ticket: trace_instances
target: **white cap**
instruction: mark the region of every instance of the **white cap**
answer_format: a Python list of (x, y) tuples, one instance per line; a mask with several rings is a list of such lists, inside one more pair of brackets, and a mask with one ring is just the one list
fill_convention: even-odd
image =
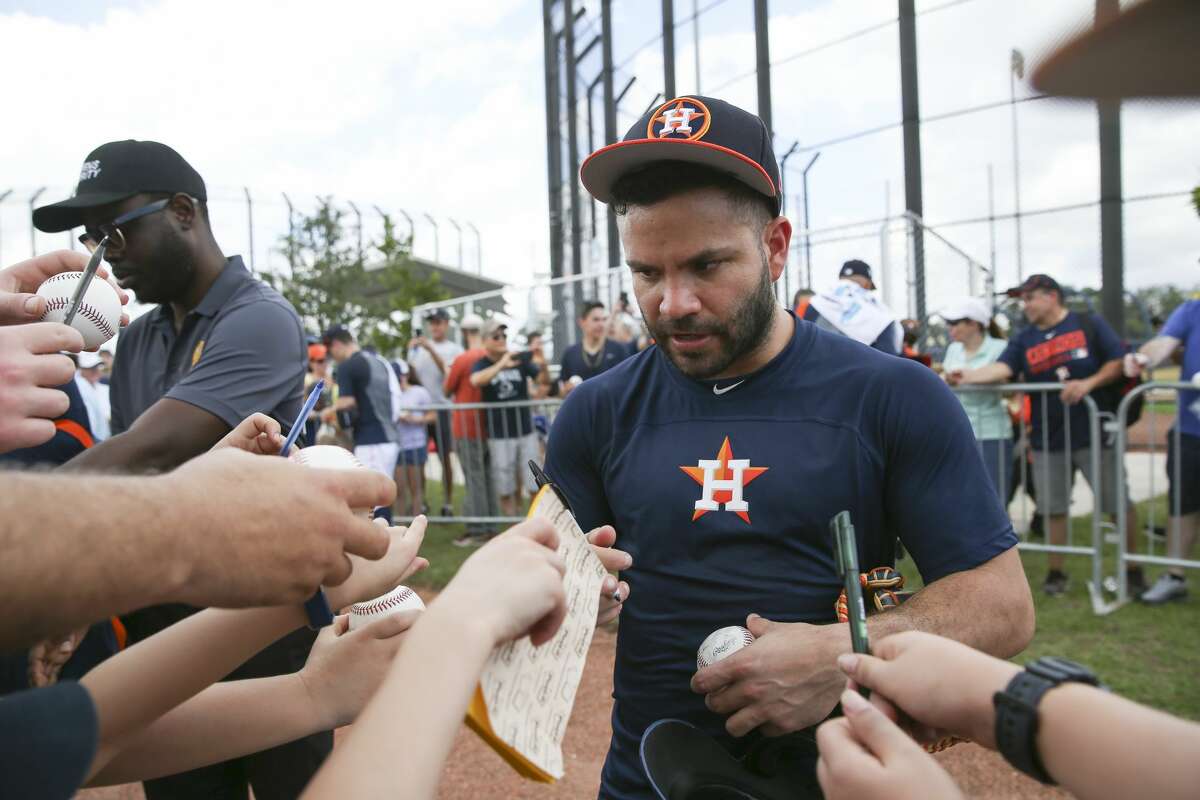
[(103, 363), (98, 354), (94, 352), (82, 351), (77, 356), (78, 364), (79, 368), (84, 369), (99, 367)]
[(480, 315), (473, 313), (467, 313), (462, 319), (459, 324), (460, 329), (467, 330), (473, 330), (478, 331), (482, 328), (483, 320)]
[(988, 325), (992, 318), (991, 310), (984, 300), (971, 296), (954, 299), (936, 313), (944, 320), (969, 319), (978, 322), (984, 326)]

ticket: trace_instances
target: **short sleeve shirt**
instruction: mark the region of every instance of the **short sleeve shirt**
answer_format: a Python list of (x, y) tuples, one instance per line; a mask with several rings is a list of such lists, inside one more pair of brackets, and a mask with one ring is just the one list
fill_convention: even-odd
[(189, 312), (177, 334), (170, 305), (162, 305), (133, 321), (119, 337), (110, 385), (113, 435), (126, 431), (142, 413), (164, 397), (192, 404), (220, 418), (231, 428), (256, 411), (273, 416), (287, 430), (300, 410), (307, 357), (304, 335), (298, 314), (278, 292), (250, 275), (239, 256), (230, 257), (220, 275), (196, 308)]
[[(527, 380), (535, 378), (540, 374), (540, 368), (531, 362), (518, 362), (515, 366), (502, 370), (488, 383), (481, 387), (484, 403), (508, 403), (529, 400)], [(489, 439), (518, 438), (533, 432), (531, 412), (528, 406), (514, 408), (486, 409), (485, 427)], [(485, 356), (475, 363), (472, 373), (476, 373), (493, 366), (494, 362)]]
[[(1183, 362), (1180, 377), (1181, 381), (1191, 381), (1200, 370), (1200, 300), (1192, 300), (1181, 305), (1172, 312), (1160, 334), (1180, 340), (1184, 346)], [(1180, 431), (1185, 434), (1200, 437), (1200, 391), (1184, 390), (1180, 392)]]
[(49, 687), (28, 690), (0, 697), (0, 798), (72, 798), (83, 784), (97, 750), (99, 733), (97, 714), (91, 697), (86, 689), (74, 681), (62, 681)]
[(594, 356), (589, 356), (584, 352), (582, 344), (578, 343), (567, 348), (562, 355), (559, 380), (566, 381), (575, 376), (579, 376), (584, 381), (602, 373), (624, 360), (630, 353), (628, 346), (606, 338), (602, 350)]
[[(397, 422), (398, 442), (401, 450), (410, 450), (426, 447), (428, 440), (426, 424), (402, 422)], [(422, 386), (411, 386), (407, 389), (401, 391), (400, 398), (401, 414), (420, 414), (424, 408), (429, 406), (432, 402), (429, 392)]]
[(578, 387), (562, 405), (550, 431), (545, 471), (566, 495), (584, 531), (605, 523), (616, 527), (618, 546), (632, 554), (634, 566), (620, 575), (632, 588), (621, 617), (614, 676), (613, 740), (602, 775), (602, 797), (652, 798), (640, 765), (637, 743), (648, 724), (667, 717), (690, 721), (740, 755), (754, 737), (734, 741), (724, 731), (724, 718), (708, 710), (689, 686), (699, 645), (715, 628), (741, 623), (750, 611), (783, 622), (832, 623), (840, 588), (828, 522), (841, 510), (849, 511), (858, 535), (859, 562), (863, 569), (893, 563), (896, 536), (904, 542), (927, 582), (978, 566), (1015, 546), (1016, 536), (987, 475), (961, 404), (936, 375), (918, 363), (884, 354), (800, 320), (786, 349), (756, 373), (719, 382), (691, 380), (654, 346)]
[[(470, 377), (477, 362), (487, 354), (483, 348), (472, 348), (455, 357), (443, 386), (448, 398), (455, 403), (482, 403), (482, 390), (470, 383)], [(477, 439), (482, 437), (483, 429), (481, 412), (478, 408), (453, 411), (452, 428), (454, 438)]]
[(360, 350), (338, 365), (336, 374), (339, 392), (341, 397), (354, 396), (357, 414), (354, 425), (354, 442), (356, 446), (395, 442), (397, 438), (396, 426), (391, 416), (391, 382), (389, 377), (390, 365), (381, 359), (375, 358)]
[(430, 338), (426, 342), (437, 352), (443, 363), (446, 372), (440, 371), (429, 352), (422, 348), (412, 348), (408, 361), (416, 373), (421, 385), (427, 389), (436, 404), (444, 404), (447, 400), (443, 385), (455, 358), (464, 351), (461, 346), (448, 338), (438, 342)]
[[(957, 395), (970, 421), (976, 438), (981, 440), (1008, 439), (1012, 434), (1011, 422), (1001, 395), (982, 392), (964, 392)], [(955, 342), (949, 345), (943, 363), (943, 369), (947, 372), (963, 369), (975, 369), (995, 362), (1007, 346), (1004, 340), (985, 336), (980, 346), (969, 359), (961, 342)]]
[[(1006, 365), (1026, 383), (1055, 383), (1086, 378), (1097, 373), (1106, 362), (1123, 357), (1126, 349), (1110, 326), (1096, 314), (1090, 316), (1095, 335), (1094, 341), (1089, 341), (1078, 313), (1070, 310), (1062, 321), (1046, 330), (1030, 324), (1012, 337), (997, 361)], [(1056, 395), (1043, 392), (1031, 392), (1032, 445), (1035, 450), (1063, 451), (1067, 446), (1068, 424), (1064, 423), (1063, 404)], [(1086, 448), (1090, 443), (1087, 407), (1081, 402), (1069, 407), (1069, 436), (1071, 450)]]

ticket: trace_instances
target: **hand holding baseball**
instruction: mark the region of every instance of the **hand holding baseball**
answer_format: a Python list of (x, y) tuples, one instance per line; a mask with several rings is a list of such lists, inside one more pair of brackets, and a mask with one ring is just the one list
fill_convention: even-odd
[[(87, 266), (88, 256), (77, 252), (60, 250), (17, 263), (0, 271), (0, 325), (22, 324), (41, 320), (46, 311), (46, 300), (35, 294), (40, 286), (51, 277), (63, 272), (80, 272)], [(129, 295), (117, 285), (102, 265), (97, 271), (96, 278), (106, 281), (116, 292), (122, 306), (128, 303)], [(128, 324), (128, 315), (122, 313), (120, 325)]]
[(952, 640), (922, 632), (903, 632), (883, 638), (873, 645), (873, 656), (846, 654), (839, 657), (838, 664), (853, 683), (873, 689), (872, 702), (895, 719), (921, 742), (932, 742), (949, 733), (971, 739), (982, 745), (995, 748), (993, 694), (1003, 689), (1020, 668), (1009, 662), (997, 659)]
[(233, 448), (226, 448), (197, 457), (167, 475), (153, 479), (159, 495), (147, 501), (167, 503), (198, 522), (187, 534), (178, 531), (180, 564), (172, 572), (178, 579), (174, 594), (168, 599), (197, 605), (229, 608), (303, 603), (319, 585), (336, 586), (351, 576), (351, 554), (374, 561), (387, 555), (393, 537), (387, 530), (351, 510), (390, 504), (395, 496), (395, 484), (383, 475), (366, 470), (313, 469), (278, 458), (257, 458)]
[(817, 763), (817, 777), (827, 800), (870, 800), (881, 797), (918, 800), (933, 798), (940, 800), (958, 799), (963, 796), (954, 781), (937, 762), (876, 708), (853, 691), (845, 691), (841, 697), (845, 716), (824, 722), (816, 733), (820, 757)]
[(565, 618), (566, 608), (563, 581), (566, 566), (557, 552), (558, 534), (547, 520), (532, 517), (520, 523), (489, 542), (467, 560), (433, 606), (434, 610), (479, 623), (482, 633), (498, 644), (529, 634), (535, 646), (550, 640)]
[(352, 723), (373, 695), (386, 675), (404, 639), (404, 634), (419, 617), (419, 612), (408, 613), (384, 617), (359, 630), (349, 631), (347, 616), (338, 616), (332, 625), (323, 629), (316, 639), (304, 666), (298, 674), (306, 689), (323, 731)]
[(372, 599), (389, 591), (412, 575), (428, 566), (428, 561), (417, 554), (423, 542), (428, 520), (423, 515), (415, 518), (410, 526), (387, 527), (386, 521), (379, 519), (373, 520), (373, 524), (387, 533), (389, 540), (387, 551), (381, 559), (370, 560), (350, 555), (353, 570), (350, 575), (343, 583), (326, 589), (327, 598), (332, 608), (341, 609), (354, 603)]
[(83, 347), (83, 340), (78, 331), (58, 323), (36, 323), (27, 325), (0, 327), (0, 452), (42, 444), (54, 436), (55, 428), (52, 420), (65, 414), (69, 407), (69, 399), (64, 392), (56, 388), (72, 380), (76, 369), (70, 358), (61, 354), (63, 350), (77, 352)]
[(709, 710), (727, 717), (726, 728), (731, 735), (741, 737), (758, 728), (767, 736), (775, 736), (809, 727), (825, 718), (834, 708), (847, 681), (836, 665), (837, 654), (851, 649), (848, 626), (773, 622), (752, 613), (747, 619), (746, 626), (756, 639), (753, 643), (721, 661), (699, 670), (692, 678), (691, 687), (694, 692), (706, 695), (705, 702)]

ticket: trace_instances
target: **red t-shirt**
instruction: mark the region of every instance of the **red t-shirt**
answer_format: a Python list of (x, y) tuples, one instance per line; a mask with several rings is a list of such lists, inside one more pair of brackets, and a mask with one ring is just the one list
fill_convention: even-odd
[[(471, 385), (470, 378), (474, 364), (486, 356), (486, 351), (480, 347), (465, 351), (454, 359), (444, 383), (444, 390), (448, 398), (457, 403), (482, 403), (482, 388)], [(482, 424), (482, 409), (470, 409), (454, 412), (452, 419), (452, 430), (454, 438), (476, 439), (485, 437)]]

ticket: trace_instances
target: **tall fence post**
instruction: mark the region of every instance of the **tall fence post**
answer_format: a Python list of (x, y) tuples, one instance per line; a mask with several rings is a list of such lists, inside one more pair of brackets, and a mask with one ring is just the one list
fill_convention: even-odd
[(296, 244), (295, 241), (295, 214), (294, 207), (287, 194), (280, 192), (288, 209), (288, 240), (287, 255), (289, 267), (289, 274), (294, 273), (294, 264)]
[(39, 187), (29, 199), (30, 221), (30, 235), (31, 257), (36, 257), (37, 253), (36, 244), (36, 228), (32, 219), (32, 215), (38, 199), (44, 192), (46, 187)]
[(774, 140), (774, 131), (772, 113), (771, 80), (769, 46), (769, 20), (767, 0), (754, 0), (754, 11), (758, 115), (764, 121), (769, 136)]
[[(604, 107), (604, 144), (608, 145), (616, 142), (616, 106), (618, 101), (614, 96), (613, 73), (613, 39), (611, 9), (611, 0), (601, 0), (602, 31), (603, 85)], [(620, 245), (615, 213), (610, 205), (606, 205), (607, 253), (608, 267), (613, 268), (620, 266)], [(629, 85), (634, 81), (631, 77)]]
[[(1121, 143), (1121, 103), (1119, 99), (1102, 99), (1097, 101), (1099, 133), (1100, 174), (1101, 258), (1101, 310), (1105, 318), (1118, 334), (1123, 337), (1125, 332), (1124, 291), (1123, 191), (1121, 169), (1122, 160)], [(1095, 25), (1099, 27), (1120, 13), (1119, 0), (1096, 0)]]
[(248, 230), (249, 256), (249, 267), (251, 274), (255, 273), (254, 223), (253, 218), (253, 204), (251, 194), (248, 187), (243, 187), (246, 201)]
[(363, 265), (363, 239), (362, 216), (360, 211), (356, 204), (351, 201), (346, 201), (355, 217), (356, 221), (356, 258), (360, 265)]
[[(911, 213), (923, 218), (923, 204), (917, 50), (914, 0), (899, 0), (899, 20), (905, 187), (906, 209)], [(916, 319), (926, 319), (925, 299), (925, 254), (923, 230), (918, 224), (912, 228), (914, 299)]]
[(471, 222), (467, 220), (466, 225), (474, 234), (476, 239), (476, 265), (478, 274), (482, 276), (482, 242), (481, 235), (477, 227)]
[(664, 94), (667, 99), (676, 98), (675, 79), (674, 18), (673, 0), (662, 0), (661, 6), (662, 38), (662, 51), (664, 74)]
[[(559, 91), (560, 85), (558, 39), (554, 27), (553, 10), (556, 0), (543, 0), (543, 28), (547, 161), (547, 182), (549, 210), (549, 265), (552, 279), (562, 277), (564, 262), (564, 237), (562, 213), (562, 158), (560, 133), (561, 117), (559, 105)], [(565, 346), (567, 328), (565, 319), (561, 313), (563, 292), (561, 285), (556, 285), (551, 289), (552, 299), (551, 303), (555, 313), (552, 324), (554, 348), (560, 353)]]

